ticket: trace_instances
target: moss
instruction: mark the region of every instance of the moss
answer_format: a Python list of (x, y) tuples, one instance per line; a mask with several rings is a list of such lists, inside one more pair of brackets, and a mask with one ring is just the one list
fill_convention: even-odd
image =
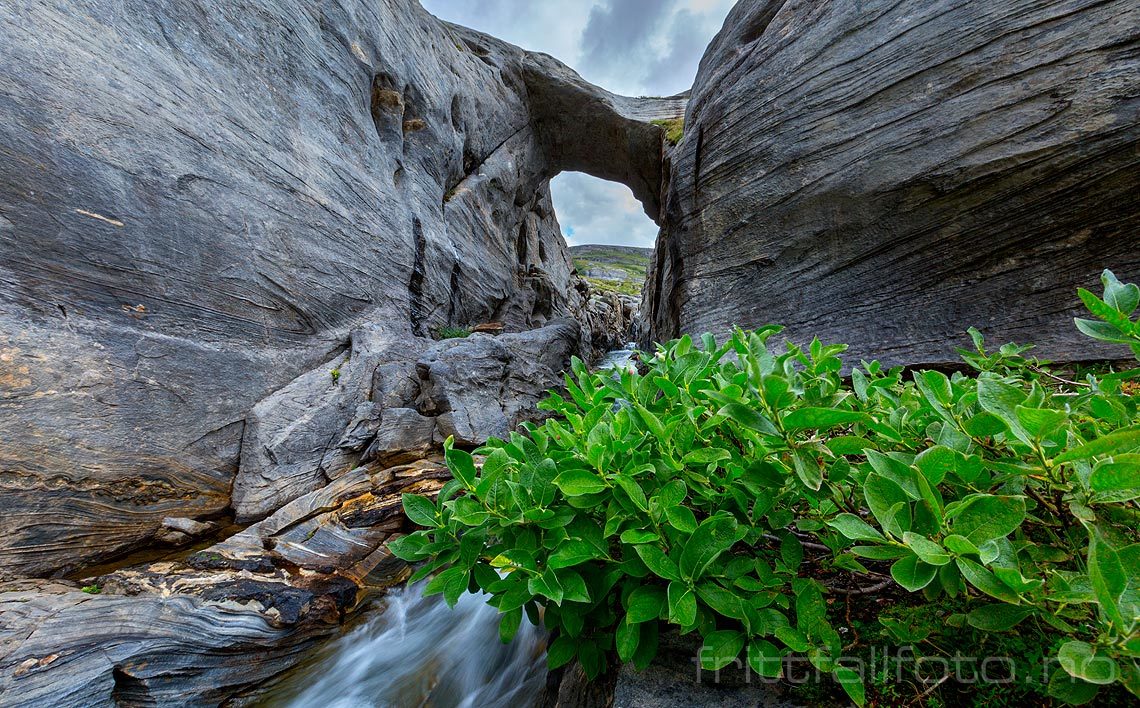
[(81, 591), (88, 594), (97, 594), (101, 593), (101, 587), (96, 584), (91, 584), (81, 588)]
[(673, 119), (660, 119), (651, 121), (652, 124), (664, 128), (665, 140), (671, 145), (675, 146), (681, 141), (684, 131), (684, 118), (675, 118)]

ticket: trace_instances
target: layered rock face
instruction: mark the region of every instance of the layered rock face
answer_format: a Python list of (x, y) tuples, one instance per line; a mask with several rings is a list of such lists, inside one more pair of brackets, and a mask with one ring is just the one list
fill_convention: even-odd
[[(549, 198), (548, 179), (566, 168), (626, 181), (655, 213), (662, 180), (660, 129), (647, 121), (681, 112), (681, 99), (636, 100), (607, 95), (555, 61), (430, 17), (414, 0), (350, 0), (316, 5), (298, 0), (99, 2), (9, 4), (0, 15), (0, 363), (0, 484), (6, 507), (0, 518), (0, 567), (13, 574), (48, 575), (118, 554), (151, 538), (165, 517), (205, 518), (227, 509), (239, 459), (260, 476), (267, 465), (311, 481), (257, 508), (258, 515), (349, 468), (356, 450), (337, 458), (342, 429), (321, 440), (300, 435), (318, 409), (343, 423), (373, 424), (368, 372), (359, 366), (339, 381), (329, 372), (362, 344), (350, 333), (366, 327), (368, 362), (404, 346), (414, 359), (441, 327), (497, 321), (514, 332), (582, 313), (588, 299), (577, 290)], [(259, 401), (286, 387), (300, 398), (267, 403), (246, 419)]]
[(1106, 266), (1129, 278), (1140, 276), (1140, 8), (1135, 2), (1076, 0), (985, 2), (977, 0), (876, 0), (852, 4), (818, 0), (744, 0), (735, 7), (702, 61), (687, 113), (684, 138), (674, 153), (664, 223), (644, 301), (651, 339), (769, 323), (784, 323), (793, 341), (818, 337), (852, 344), (852, 360), (875, 358), (896, 363), (955, 362), (967, 326), (977, 326), (992, 342), (1033, 341), (1040, 357), (1067, 361), (1106, 355), (1073, 329), (1077, 286), (1092, 287)]

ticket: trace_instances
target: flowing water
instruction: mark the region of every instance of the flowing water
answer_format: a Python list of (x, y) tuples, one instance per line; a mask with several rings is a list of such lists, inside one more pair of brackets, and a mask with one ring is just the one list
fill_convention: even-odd
[(326, 645), (321, 652), (266, 698), (265, 705), (298, 708), (353, 708), (429, 706), (433, 708), (520, 708), (533, 705), (546, 680), (544, 632), (524, 620), (513, 642), (504, 646), (498, 638), (499, 612), (486, 604), (486, 595), (463, 595), (454, 609), (448, 608), (440, 595), (424, 599), (420, 583), (388, 594), (383, 610), (366, 618), (363, 623)]
[(609, 369), (615, 369), (627, 366), (636, 352), (636, 345), (633, 343), (628, 343), (624, 349), (611, 350), (604, 355), (597, 365), (597, 370), (602, 371)]
[[(542, 630), (524, 620), (513, 642), (504, 646), (498, 638), (499, 612), (486, 604), (486, 595), (463, 595), (454, 609), (447, 607), (441, 596), (422, 597), (422, 584), (390, 592), (382, 607), (371, 612), (354, 628), (331, 641), (265, 696), (264, 706), (299, 708), (408, 708), (418, 706), (437, 708), (522, 708), (533, 705), (546, 681), (546, 638)], [(627, 367), (635, 351), (633, 343), (625, 348), (607, 353), (598, 365), (598, 371)]]

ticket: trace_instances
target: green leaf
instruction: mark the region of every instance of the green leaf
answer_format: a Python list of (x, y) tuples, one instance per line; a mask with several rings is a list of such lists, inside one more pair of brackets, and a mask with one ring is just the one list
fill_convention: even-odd
[(569, 663), (574, 657), (577, 651), (576, 642), (572, 639), (563, 635), (556, 638), (549, 646), (547, 652), (548, 667), (553, 670), (565, 665)]
[(968, 613), (967, 618), (968, 623), (972, 626), (985, 631), (1007, 631), (1035, 612), (1033, 607), (1019, 606), (1001, 603), (981, 606)]
[(674, 581), (669, 583), (667, 590), (667, 597), (670, 621), (683, 627), (689, 627), (696, 623), (697, 613), (697, 604), (696, 597), (692, 589), (680, 582)]
[(1070, 676), (1098, 685), (1106, 685), (1114, 683), (1120, 675), (1116, 662), (1109, 656), (1099, 652), (1091, 645), (1082, 641), (1071, 640), (1062, 645), (1058, 652), (1058, 659), (1061, 666)]
[(663, 579), (670, 580), (680, 580), (680, 574), (675, 563), (658, 547), (652, 544), (643, 544), (634, 546), (635, 551), (651, 572)]
[(778, 435), (778, 431), (772, 422), (756, 411), (740, 403), (729, 403), (719, 410), (718, 415), (726, 416), (738, 424), (761, 433), (774, 436)]
[(794, 571), (802, 564), (803, 558), (803, 547), (801, 542), (796, 536), (789, 532), (781, 532), (780, 551), (781, 558), (786, 566), (790, 569)]
[(1018, 420), (1028, 433), (1035, 439), (1041, 439), (1050, 435), (1058, 429), (1067, 421), (1068, 415), (1065, 411), (1054, 409), (1030, 408), (1018, 405), (1015, 410)]
[(471, 453), (453, 448), (453, 438), (449, 437), (445, 443), (445, 460), (448, 467), (454, 477), (462, 482), (463, 486), (469, 490), (473, 490), (476, 477), (476, 470)]
[(1004, 537), (1019, 527), (1025, 518), (1025, 502), (1023, 497), (977, 494), (967, 497), (954, 513), (952, 524), (952, 533), (963, 536), (977, 546), (993, 539)]
[(937, 574), (937, 567), (923, 562), (916, 556), (912, 555), (898, 560), (892, 565), (890, 570), (892, 578), (900, 585), (911, 592), (916, 592), (930, 584)]
[(858, 706), (862, 707), (866, 704), (865, 690), (862, 677), (858, 672), (850, 668), (843, 666), (835, 668), (834, 674), (834, 678), (844, 689), (850, 699)]
[(1125, 284), (1121, 283), (1111, 271), (1106, 269), (1102, 274), (1101, 279), (1104, 286), (1104, 302), (1125, 316), (1131, 315), (1140, 303), (1140, 287), (1133, 283)]
[(548, 568), (557, 569), (569, 567), (604, 556), (598, 548), (588, 541), (572, 538), (568, 538), (562, 542), (548, 560)]
[(783, 657), (779, 650), (770, 642), (763, 639), (754, 638), (749, 642), (747, 656), (749, 666), (759, 675), (766, 678), (775, 678), (781, 676)]
[(677, 399), (680, 393), (679, 388), (671, 381), (665, 377), (658, 376), (653, 377), (653, 381), (660, 390), (670, 399)]
[(703, 466), (727, 459), (731, 457), (730, 453), (726, 450), (718, 448), (699, 448), (686, 453), (682, 459), (683, 464), (692, 465)]
[(1069, 705), (1085, 705), (1094, 699), (1099, 691), (1099, 686), (1073, 677), (1063, 670), (1055, 670), (1050, 678), (1047, 691), (1049, 696), (1056, 698)]
[(911, 499), (917, 500), (922, 497), (918, 484), (917, 474), (911, 466), (891, 456), (869, 449), (865, 451), (868, 461), (878, 475), (889, 480), (898, 486)]
[(892, 560), (904, 557), (911, 553), (908, 549), (895, 546), (855, 546), (850, 549), (851, 553), (860, 557), (873, 560)]
[(949, 472), (957, 473), (963, 456), (957, 451), (942, 445), (935, 445), (921, 452), (915, 459), (915, 465), (931, 485), (940, 485)]
[(595, 474), (585, 470), (577, 469), (571, 469), (561, 474), (555, 478), (554, 483), (567, 497), (574, 497), (597, 493), (607, 489), (604, 481)]
[(856, 540), (886, 542), (886, 538), (876, 529), (855, 514), (844, 513), (826, 523), (838, 531), (846, 538)]
[(736, 660), (745, 644), (745, 638), (742, 632), (729, 630), (718, 630), (711, 633), (705, 637), (703, 645), (700, 650), (700, 662), (703, 669), (713, 671), (719, 670)]
[(643, 512), (648, 512), (648, 501), (643, 490), (636, 480), (623, 474), (618, 474), (615, 479), (619, 485), (638, 509)]
[(1000, 581), (987, 569), (975, 562), (967, 558), (959, 557), (955, 561), (959, 570), (965, 578), (972, 586), (996, 599), (1013, 604), (1020, 604), (1019, 598), (1010, 588)]
[(648, 543), (659, 540), (660, 536), (656, 533), (647, 529), (629, 529), (621, 533), (620, 539), (623, 543), (634, 544), (641, 544)]
[(500, 641), (504, 644), (511, 642), (520, 627), (522, 616), (522, 608), (516, 608), (501, 615), (499, 627), (499, 633)]
[(396, 557), (409, 562), (414, 562), (422, 559), (430, 555), (424, 548), (427, 544), (427, 539), (416, 534), (412, 534), (399, 537), (386, 543), (387, 549)]
[(639, 625), (628, 621), (622, 621), (618, 623), (615, 634), (615, 646), (619, 659), (623, 662), (627, 662), (633, 659), (637, 649), (640, 639), (641, 629)]
[(1107, 322), (1097, 321), (1078, 318), (1074, 318), (1074, 323), (1078, 330), (1087, 336), (1100, 341), (1122, 344), (1131, 344), (1136, 341), (1124, 333), (1117, 327)]
[(1028, 444), (1032, 438), (1022, 425), (1016, 413), (1016, 408), (1024, 403), (1027, 397), (1026, 393), (1020, 389), (1004, 382), (991, 375), (980, 375), (977, 380), (977, 392), (978, 402), (984, 410), (1000, 418), (1017, 438)]
[(909, 498), (897, 484), (878, 474), (870, 474), (867, 478), (863, 488), (863, 492), (868, 506), (883, 530), (897, 538), (902, 536), (905, 530), (909, 529), (909, 511), (906, 506)]
[(1089, 526), (1088, 568), (1089, 578), (1098, 603), (1107, 617), (1119, 627), (1124, 627), (1126, 622), (1118, 602), (1128, 583), (1128, 579), (1118, 554), (1102, 537), (1095, 527)]
[(947, 536), (943, 539), (943, 543), (948, 550), (957, 555), (979, 555), (980, 551), (977, 546), (964, 537), (956, 534), (952, 534)]
[(626, 610), (628, 620), (633, 623), (637, 623), (655, 620), (661, 615), (666, 601), (666, 594), (664, 589), (658, 586), (642, 585), (635, 589), (628, 598)]
[(691, 535), (682, 552), (679, 565), (682, 576), (688, 579), (698, 579), (709, 565), (722, 553), (730, 548), (739, 538), (737, 534), (738, 525), (734, 517), (729, 514), (720, 513), (705, 519)]
[(807, 407), (793, 410), (784, 417), (781, 422), (786, 430), (791, 431), (814, 428), (819, 429), (824, 429), (866, 421), (869, 416), (860, 412), (826, 408)]
[(697, 522), (694, 514), (689, 508), (681, 506), (667, 506), (665, 510), (666, 517), (670, 525), (674, 528), (684, 533), (691, 533), (697, 529)]
[(787, 647), (796, 652), (806, 652), (811, 646), (805, 634), (800, 630), (787, 625), (783, 625), (776, 628), (774, 633), (777, 638), (784, 643)]
[(908, 531), (903, 534), (903, 542), (925, 563), (936, 566), (941, 566), (950, 563), (951, 557), (941, 546), (923, 536)]
[(634, 406), (641, 418), (652, 435), (663, 443), (667, 440), (666, 431), (665, 427), (657, 417), (643, 406), (635, 403)]
[(442, 520), (436, 516), (437, 509), (435, 504), (429, 499), (420, 495), (412, 494), (403, 494), (401, 498), (404, 511), (407, 518), (417, 525), (432, 528), (442, 527)]
[(557, 605), (560, 605), (564, 597), (564, 591), (553, 569), (549, 569), (540, 575), (533, 576), (528, 579), (528, 589), (532, 595), (540, 595), (549, 599)]
[(1093, 471), (1089, 479), (1089, 486), (1093, 491), (1104, 492), (1140, 489), (1140, 454), (1121, 454), (1100, 462)]
[(454, 607), (458, 601), (459, 597), (467, 590), (469, 578), (469, 571), (463, 567), (454, 566), (433, 576), (424, 588), (424, 594), (428, 596), (442, 592), (448, 607)]
[(1096, 439), (1064, 453), (1053, 460), (1055, 464), (1087, 459), (1101, 455), (1114, 455), (1135, 450), (1140, 444), (1140, 429), (1129, 429), (1114, 432)]
[(808, 488), (814, 491), (818, 491), (822, 485), (823, 477), (823, 470), (813, 454), (809, 450), (795, 449), (793, 453), (793, 461), (795, 470), (798, 477)]

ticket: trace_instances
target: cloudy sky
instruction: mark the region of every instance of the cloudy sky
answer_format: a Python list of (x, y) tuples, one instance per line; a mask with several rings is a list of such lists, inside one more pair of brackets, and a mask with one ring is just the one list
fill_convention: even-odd
[[(734, 0), (420, 0), (425, 8), (440, 18), (483, 31), (525, 48), (549, 53), (572, 67), (588, 80), (611, 91), (627, 95), (672, 95), (690, 88), (705, 47), (719, 29)], [(552, 181), (555, 210), (570, 244), (606, 243), (652, 247), (657, 230), (627, 187), (576, 173), (564, 173)]]

